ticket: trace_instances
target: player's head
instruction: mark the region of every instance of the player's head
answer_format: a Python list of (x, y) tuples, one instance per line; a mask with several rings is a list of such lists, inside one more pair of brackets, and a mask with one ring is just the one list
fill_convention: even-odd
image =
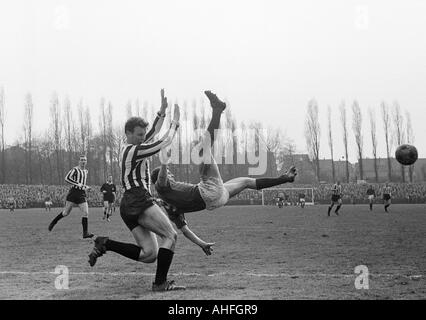
[(127, 138), (127, 142), (134, 145), (141, 144), (145, 139), (146, 131), (148, 126), (148, 122), (147, 122), (143, 119), (139, 117), (131, 117), (126, 121), (125, 126), (125, 133)]
[[(155, 186), (156, 180), (157, 182), (158, 177), (161, 167), (156, 167), (156, 168), (152, 170), (151, 175), (151, 181)], [(168, 168), (167, 169), (167, 175), (169, 179), (172, 178), (174, 178), (174, 176)]]
[(112, 175), (110, 175), (109, 177), (108, 175), (107, 181), (108, 183), (112, 183), (113, 179)]
[(340, 181), (337, 181), (337, 185), (340, 185)]
[(87, 162), (87, 157), (85, 155), (81, 155), (79, 159), (79, 166), (83, 167), (86, 166)]

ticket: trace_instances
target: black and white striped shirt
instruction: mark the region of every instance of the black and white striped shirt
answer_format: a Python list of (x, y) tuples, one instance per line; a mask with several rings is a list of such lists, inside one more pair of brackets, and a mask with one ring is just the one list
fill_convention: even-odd
[(82, 169), (78, 166), (75, 167), (69, 171), (65, 178), (66, 182), (72, 185), (72, 189), (73, 188), (80, 190), (85, 190), (84, 187), (85, 187), (87, 182), (88, 170), (86, 169)]
[(335, 195), (339, 195), (339, 197), (342, 193), (342, 186), (340, 185), (334, 184), (332, 190), (332, 194)]
[(179, 125), (173, 121), (170, 127), (163, 137), (154, 142), (146, 143), (152, 141), (152, 136), (148, 137), (143, 144), (137, 145), (128, 144), (124, 146), (120, 156), (121, 162), (121, 176), (122, 184), (125, 190), (129, 190), (133, 188), (140, 187), (149, 190), (149, 165), (147, 161), (149, 157), (159, 152), (163, 148), (171, 143)]

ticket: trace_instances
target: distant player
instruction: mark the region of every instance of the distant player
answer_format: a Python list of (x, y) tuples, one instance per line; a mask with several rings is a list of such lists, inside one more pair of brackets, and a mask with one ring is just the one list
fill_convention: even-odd
[(87, 160), (87, 156), (80, 156), (79, 165), (70, 170), (66, 176), (65, 181), (71, 185), (70, 190), (66, 198), (66, 203), (65, 207), (61, 213), (53, 219), (48, 228), (50, 232), (59, 220), (69, 215), (72, 210), (73, 206), (78, 206), (83, 214), (82, 220), (83, 234), (83, 238), (92, 238), (94, 235), (88, 232), (88, 216), (89, 212), (87, 200), (86, 191), (91, 188), (86, 185), (87, 181), (88, 170), (86, 168)]
[(13, 197), (9, 197), (8, 200), (8, 207), (11, 213), (14, 212), (17, 206), (16, 199)]
[(114, 183), (113, 185), (113, 177), (109, 175), (107, 182), (102, 185), (100, 189), (100, 190), (103, 194), (104, 208), (104, 213), (103, 220), (107, 219), (108, 223), (110, 221), (110, 217), (112, 214), (112, 210), (113, 210), (112, 206), (115, 201), (116, 197), (116, 187)]
[(342, 205), (342, 186), (340, 185), (340, 181), (339, 181), (335, 184), (334, 184), (331, 191), (332, 195), (331, 200), (331, 204), (328, 209), (328, 216), (330, 216), (330, 213), (334, 205), (336, 204), (337, 206), (335, 211), (336, 215), (339, 215), (338, 212)]
[(391, 187), (386, 183), (383, 189), (383, 196), (384, 206), (385, 212), (388, 212), (388, 208), (391, 204)]
[(284, 204), (285, 199), (284, 194), (285, 193), (280, 192), (276, 198), (276, 205), (280, 208), (282, 208)]
[(49, 211), (49, 213), (53, 204), (51, 199), (50, 196), (49, 196), (45, 198), (45, 211)]
[(302, 209), (303, 208), (305, 207), (305, 195), (302, 191), (301, 194), (300, 192), (298, 196), (299, 200), (299, 203)]
[(373, 209), (373, 205), (376, 194), (374, 189), (373, 188), (371, 184), (367, 190), (367, 195), (369, 203), (370, 211), (374, 210)]

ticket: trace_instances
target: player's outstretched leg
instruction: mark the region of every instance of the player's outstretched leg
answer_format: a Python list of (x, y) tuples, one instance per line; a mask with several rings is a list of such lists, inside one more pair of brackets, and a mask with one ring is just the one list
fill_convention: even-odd
[(296, 176), (297, 174), (296, 169), (293, 165), (292, 167), (282, 175), (278, 177), (268, 178), (258, 178), (258, 179), (247, 177), (240, 177), (232, 179), (224, 183), (225, 187), (229, 193), (229, 197), (232, 197), (236, 195), (246, 189), (250, 189), (259, 190), (270, 187), (276, 186), (281, 184), (294, 182)]
[(332, 203), (328, 208), (328, 216), (330, 216), (330, 213), (334, 205), (334, 203)]
[(51, 222), (48, 227), (48, 231), (52, 231), (54, 227), (58, 222), (60, 220), (65, 217), (69, 215), (72, 209), (73, 205), (74, 204), (68, 201), (67, 200), (65, 207)]
[(335, 213), (336, 215), (340, 215), (339, 214), (338, 212), (342, 205), (343, 204), (339, 203), (336, 208)]

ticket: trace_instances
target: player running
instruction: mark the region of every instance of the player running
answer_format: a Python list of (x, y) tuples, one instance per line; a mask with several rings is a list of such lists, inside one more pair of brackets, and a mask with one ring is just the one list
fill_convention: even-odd
[(306, 197), (304, 193), (302, 192), (298, 194), (299, 202), (299, 203), (302, 209), (303, 207), (304, 209), (306, 201), (305, 199)]
[(219, 170), (211, 153), (211, 151), (214, 141), (214, 133), (219, 127), (221, 114), (226, 107), (226, 104), (218, 99), (216, 95), (210, 94), (209, 98), (211, 103), (212, 111), (212, 118), (207, 130), (202, 140), (196, 147), (199, 155), (204, 157), (204, 161), (199, 165), (200, 181), (198, 184), (193, 184), (177, 181), (167, 166), (170, 159), (167, 155), (167, 150), (163, 150), (160, 153), (161, 166), (154, 169), (151, 175), (151, 180), (154, 185), (162, 204), (170, 219), (183, 234), (190, 240), (201, 247), (206, 254), (211, 253), (211, 244), (205, 242), (199, 239), (187, 226), (184, 214), (188, 212), (200, 211), (205, 209), (212, 210), (224, 206), (230, 198), (236, 195), (246, 189), (251, 189), (258, 190), (275, 186), (289, 182), (293, 182), (296, 175), (296, 171), (295, 167), (291, 167), (286, 173), (278, 177), (257, 179), (248, 177), (241, 177), (233, 179), (223, 183)]
[(333, 185), (331, 192), (332, 192), (331, 203), (331, 204), (328, 209), (328, 216), (330, 216), (330, 213), (335, 203), (337, 206), (335, 212), (336, 215), (340, 215), (339, 214), (338, 212), (342, 205), (342, 186), (340, 185), (340, 181), (337, 182), (337, 183)]
[(113, 185), (113, 177), (109, 176), (106, 183), (105, 183), (101, 186), (100, 190), (103, 194), (104, 209), (104, 213), (103, 220), (105, 220), (106, 219), (109, 223), (110, 221), (110, 217), (112, 214), (112, 205), (115, 201), (116, 195), (116, 187), (114, 183)]
[[(150, 131), (146, 133), (148, 123), (140, 117), (133, 117), (127, 120), (125, 127), (127, 143), (124, 147), (121, 154), (121, 179), (125, 191), (120, 204), (120, 215), (132, 234), (137, 244), (119, 242), (106, 237), (97, 237), (92, 251), (89, 255), (89, 264), (93, 267), (99, 257), (109, 251), (115, 252), (125, 257), (139, 262), (150, 263), (157, 261), (157, 268), (154, 282), (152, 286), (152, 291), (168, 291), (185, 289), (185, 287), (175, 285), (174, 280), (166, 280), (173, 258), (177, 235), (165, 213), (155, 203), (147, 187), (146, 178), (146, 160), (151, 156), (157, 153), (164, 147), (170, 144), (179, 126), (179, 120), (180, 116), (179, 107), (175, 105), (173, 120), (169, 129), (163, 137), (156, 141), (152, 141), (154, 137), (160, 130), (165, 117), (165, 111), (167, 107), (167, 100), (161, 90), (162, 101), (161, 108)], [(159, 249), (156, 234), (162, 241)]]
[(386, 183), (383, 189), (383, 199), (385, 212), (388, 212), (388, 208), (391, 204), (391, 187)]
[(373, 209), (373, 205), (376, 194), (374, 189), (373, 189), (372, 185), (370, 185), (366, 192), (367, 194), (368, 199), (369, 203), (370, 211), (374, 210)]
[(45, 198), (45, 211), (49, 211), (49, 213), (53, 204), (50, 196), (49, 196)]
[(284, 193), (280, 192), (276, 198), (276, 204), (279, 208), (283, 208), (285, 199), (284, 197)]
[(83, 239), (92, 238), (94, 235), (88, 232), (88, 219), (89, 211), (88, 207), (86, 191), (90, 189), (90, 187), (86, 185), (87, 181), (88, 171), (86, 168), (87, 160), (86, 156), (82, 155), (79, 159), (79, 165), (70, 170), (66, 176), (65, 181), (71, 185), (71, 187), (68, 194), (67, 194), (65, 207), (52, 221), (48, 226), (48, 230), (52, 231), (57, 222), (70, 214), (74, 206), (78, 206), (83, 215), (81, 220), (83, 232)]
[(17, 203), (15, 198), (13, 197), (9, 197), (7, 203), (8, 203), (8, 207), (11, 213), (13, 213), (17, 207)]

